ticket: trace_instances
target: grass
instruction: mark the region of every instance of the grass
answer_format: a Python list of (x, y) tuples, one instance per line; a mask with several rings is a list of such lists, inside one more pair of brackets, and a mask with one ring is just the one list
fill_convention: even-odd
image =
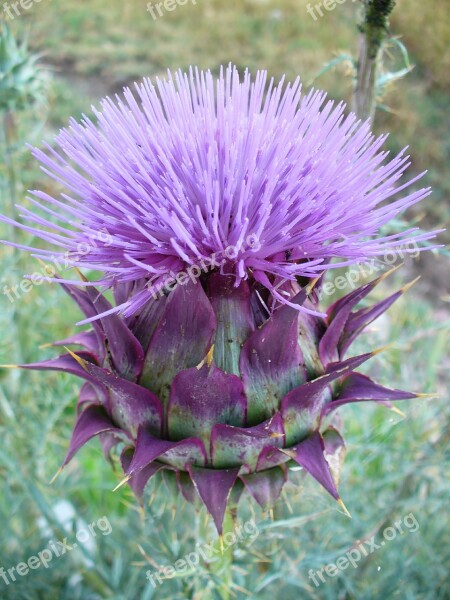
[[(253, 516), (260, 532), (252, 545), (234, 547), (236, 598), (353, 600), (386, 598), (439, 600), (448, 598), (449, 539), (448, 516), (448, 423), (449, 321), (441, 291), (429, 293), (431, 280), (425, 272), (424, 282), (403, 298), (355, 345), (355, 353), (393, 342), (392, 346), (373, 360), (366, 370), (389, 386), (440, 394), (437, 398), (399, 404), (407, 418), (370, 403), (341, 409), (348, 449), (340, 492), (353, 517), (349, 519), (310, 479), (298, 473), (275, 508), (274, 521), (245, 496), (238, 515), (244, 522)], [(3, 483), (0, 498), (0, 565), (7, 569), (44, 549), (50, 539), (74, 541), (74, 531), (64, 532), (55, 508), (63, 498), (73, 506), (77, 516), (89, 524), (106, 515), (113, 529), (109, 535), (98, 535), (89, 551), (78, 548), (6, 586), (0, 578), (0, 597), (13, 600), (144, 599), (216, 597), (203, 564), (194, 576), (169, 580), (155, 589), (146, 579), (145, 572), (157, 565), (168, 565), (195, 549), (197, 529), (206, 527), (203, 540), (214, 541), (213, 529), (203, 513), (196, 516), (191, 506), (170, 496), (171, 481), (157, 481), (148, 487), (149, 508), (144, 516), (127, 488), (112, 492), (121, 475), (106, 465), (98, 442), (93, 442), (79, 454), (52, 486), (48, 484), (63, 459), (73, 421), (79, 381), (61, 374), (0, 370), (0, 475)], [(24, 115), (18, 139), (35, 142), (41, 137), (49, 138), (71, 115), (78, 116), (104, 93), (112, 93), (143, 75), (162, 74), (166, 68), (195, 64), (217, 70), (220, 64), (231, 60), (242, 66), (267, 67), (273, 76), (301, 74), (309, 82), (334, 52), (354, 50), (355, 7), (349, 1), (315, 24), (306, 13), (304, 0), (256, 1), (218, 0), (183, 6), (153, 23), (142, 2), (43, 0), (14, 23), (18, 29), (31, 26), (33, 48), (45, 51), (45, 62), (52, 65), (54, 81), (46, 113)], [(417, 66), (413, 73), (391, 90), (384, 102), (395, 112), (378, 112), (377, 128), (393, 132), (390, 143), (393, 151), (411, 142), (415, 171), (430, 167), (429, 180), (436, 191), (423, 223), (436, 224), (448, 218), (448, 124), (445, 117), (448, 100), (448, 74), (439, 67), (449, 32), (431, 10), (443, 10), (443, 3), (429, 2), (425, 11), (417, 0), (403, 0), (393, 21), (394, 32), (402, 33)], [(12, 303), (0, 294), (0, 364), (54, 357), (54, 350), (39, 346), (71, 334), (80, 315), (63, 292), (52, 285), (41, 285)], [(412, 512), (420, 528), (399, 536), (317, 588), (307, 574), (335, 562), (361, 539), (382, 540), (382, 531)], [(39, 266), (22, 252), (1, 248), (3, 280), (11, 286)], [(54, 188), (23, 152), (19, 143), (16, 156), (26, 188), (38, 186), (52, 192)], [(351, 82), (341, 70), (328, 72), (317, 82), (335, 97), (349, 97)], [(387, 281), (381, 295), (401, 286), (413, 269), (410, 264)], [(7, 191), (2, 186), (2, 212), (12, 212)], [(438, 23), (431, 36), (421, 35), (430, 22)], [(11, 231), (1, 224), (0, 237), (10, 239)], [(426, 261), (442, 280), (442, 274), (430, 259)], [(51, 531), (44, 531), (41, 518), (45, 518)]]

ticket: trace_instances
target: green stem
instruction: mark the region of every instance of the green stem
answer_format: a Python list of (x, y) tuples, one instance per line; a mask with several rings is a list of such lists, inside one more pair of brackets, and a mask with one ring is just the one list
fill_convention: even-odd
[(358, 66), (353, 98), (353, 111), (363, 120), (373, 121), (376, 109), (376, 85), (382, 48), (388, 28), (388, 18), (395, 5), (395, 0), (363, 0), (364, 8), (363, 19), (359, 26), (360, 33), (359, 38), (359, 51)]
[(231, 510), (227, 508), (224, 518), (222, 535), (218, 543), (221, 553), (218, 560), (214, 563), (213, 562), (211, 571), (220, 579), (221, 585), (219, 592), (223, 600), (229, 600), (231, 596), (232, 575), (233, 553), (233, 547), (227, 545), (227, 541), (226, 534), (232, 532), (234, 528), (234, 520)]
[[(222, 600), (230, 600), (233, 596), (231, 592), (232, 580), (233, 552), (233, 546), (227, 540), (227, 533), (233, 532), (235, 527), (234, 514), (233, 510), (228, 506), (224, 517), (222, 534), (212, 546), (214, 547), (214, 553), (211, 562), (206, 565), (211, 577), (210, 582), (206, 587), (199, 577), (194, 589), (192, 600), (209, 600), (212, 595), (212, 587), (217, 590)], [(211, 546), (211, 535), (214, 535), (211, 525), (211, 520), (207, 523), (204, 518), (203, 513), (197, 517), (197, 536), (199, 545), (206, 543)]]

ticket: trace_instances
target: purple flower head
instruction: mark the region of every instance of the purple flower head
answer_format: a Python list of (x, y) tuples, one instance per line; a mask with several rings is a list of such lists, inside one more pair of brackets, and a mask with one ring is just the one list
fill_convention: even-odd
[[(101, 285), (126, 284), (134, 290), (117, 309), (130, 316), (150, 298), (149, 281), (154, 290), (192, 265), (207, 264), (235, 277), (236, 285), (250, 278), (267, 287), (278, 301), (289, 302), (280, 290), (284, 280), (295, 280), (296, 276), (316, 277), (325, 269), (359, 262), (411, 240), (425, 240), (435, 234), (415, 235), (412, 229), (390, 236), (376, 237), (382, 225), (429, 194), (428, 188), (407, 192), (420, 176), (403, 182), (403, 175), (410, 162), (404, 151), (390, 161), (382, 147), (387, 136), (374, 137), (368, 125), (360, 123), (354, 114), (345, 115), (343, 102), (336, 105), (315, 89), (302, 96), (300, 80), (290, 84), (267, 82), (267, 72), (259, 71), (253, 81), (248, 71), (241, 78), (236, 68), (229, 66), (216, 80), (211, 73), (191, 69), (188, 73), (178, 72), (153, 84), (147, 79), (136, 87), (136, 96), (127, 88), (123, 98), (102, 100), (101, 111), (95, 110), (96, 124), (84, 115), (80, 123), (74, 121), (56, 137), (57, 151), (47, 144), (47, 152), (35, 149), (33, 153), (42, 162), (43, 170), (67, 189), (58, 200), (42, 191), (34, 191), (30, 202), (49, 216), (49, 220), (23, 208), (22, 217), (30, 223), (22, 228), (62, 249), (69, 264), (102, 270)], [(46, 259), (55, 252), (31, 249), (38, 257)]]
[[(355, 370), (379, 351), (346, 357), (354, 340), (409, 289), (408, 285), (371, 306), (358, 306), (389, 273), (358, 287), (320, 313), (313, 283), (296, 277), (316, 278), (326, 269), (375, 257), (398, 245), (435, 236), (409, 230), (383, 238), (379, 229), (398, 213), (427, 196), (429, 189), (398, 195), (416, 181), (400, 181), (410, 161), (403, 153), (390, 161), (381, 149), (386, 136), (375, 138), (368, 128), (315, 90), (302, 97), (299, 83), (274, 86), (261, 71), (253, 82), (247, 72), (241, 82), (237, 70), (230, 66), (216, 81), (211, 74), (191, 70), (157, 82), (156, 90), (148, 80), (136, 87), (138, 98), (126, 89), (124, 101), (104, 100), (95, 124), (85, 117), (80, 124), (75, 121), (55, 139), (60, 149), (34, 150), (45, 171), (67, 189), (58, 200), (43, 192), (34, 192), (31, 201), (47, 218), (23, 209), (24, 224), (1, 218), (59, 247), (64, 265), (100, 269), (102, 285), (113, 288), (113, 303), (89, 282), (54, 277), (77, 304), (92, 328), (53, 344), (57, 346), (81, 346), (81, 350), (20, 367), (67, 372), (86, 381), (80, 391), (77, 418), (64, 465), (92, 438), (99, 437), (108, 460), (118, 452), (126, 481), (140, 499), (153, 476), (173, 483), (187, 501), (206, 506), (221, 534), (226, 505), (235, 506), (245, 489), (265, 511), (277, 500), (294, 464), (310, 475), (336, 500), (341, 502), (337, 484), (346, 449), (335, 412), (346, 404), (373, 401), (392, 407), (391, 402), (418, 398), (421, 394), (387, 388)], [(52, 251), (27, 248), (43, 259), (54, 256)], [(173, 280), (180, 284), (167, 296), (160, 287), (173, 288)]]

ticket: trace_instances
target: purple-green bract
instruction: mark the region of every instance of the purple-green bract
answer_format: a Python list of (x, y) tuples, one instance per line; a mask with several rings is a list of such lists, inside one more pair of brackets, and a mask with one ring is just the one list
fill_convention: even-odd
[[(266, 509), (278, 498), (292, 463), (300, 464), (338, 501), (337, 480), (346, 447), (334, 420), (335, 410), (346, 403), (370, 400), (382, 402), (414, 398), (415, 394), (381, 386), (355, 370), (375, 353), (344, 357), (353, 340), (405, 291), (401, 290), (371, 307), (357, 307), (382, 278), (355, 289), (321, 314), (313, 279), (327, 269), (367, 259), (406, 242), (434, 237), (410, 230), (386, 237), (377, 236), (381, 226), (429, 193), (427, 188), (398, 196), (416, 180), (400, 182), (409, 160), (403, 153), (388, 162), (381, 147), (386, 137), (374, 138), (367, 126), (315, 90), (302, 97), (299, 83), (266, 87), (266, 73), (258, 73), (254, 82), (231, 67), (216, 80), (210, 73), (193, 71), (158, 81), (156, 91), (148, 79), (137, 88), (138, 99), (127, 89), (124, 101), (104, 100), (95, 124), (86, 118), (58, 135), (59, 150), (34, 151), (51, 177), (64, 184), (69, 192), (56, 199), (43, 192), (33, 192), (32, 203), (52, 217), (52, 221), (24, 209), (29, 225), (13, 223), (60, 247), (71, 265), (99, 269), (103, 274), (97, 285), (112, 287), (114, 305), (88, 281), (57, 280), (80, 307), (92, 329), (56, 344), (81, 344), (83, 351), (23, 367), (67, 371), (87, 380), (81, 389), (76, 425), (64, 465), (90, 438), (100, 435), (106, 454), (120, 444), (122, 465), (133, 490), (140, 497), (148, 480), (162, 471), (174, 472), (181, 493), (189, 500), (202, 499), (220, 531), (230, 492), (236, 498), (244, 488)], [(54, 255), (53, 251), (29, 249), (44, 260)], [(163, 286), (177, 276), (178, 283), (170, 292)]]

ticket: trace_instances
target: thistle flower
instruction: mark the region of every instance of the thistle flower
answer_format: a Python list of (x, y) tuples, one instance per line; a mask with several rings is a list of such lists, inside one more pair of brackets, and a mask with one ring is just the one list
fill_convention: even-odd
[[(68, 191), (59, 200), (37, 190), (30, 202), (50, 216), (58, 216), (63, 226), (23, 208), (22, 217), (30, 223), (22, 228), (63, 249), (71, 265), (97, 269), (105, 273), (99, 284), (138, 283), (136, 291), (118, 307), (127, 317), (146, 304), (150, 294), (148, 288), (140, 289), (142, 280), (150, 277), (155, 288), (162, 284), (170, 272), (176, 273), (218, 254), (223, 256), (228, 247), (236, 248), (236, 257), (220, 270), (234, 275), (236, 285), (250, 276), (269, 289), (276, 299), (286, 302), (275, 287), (280, 278), (293, 281), (299, 276), (314, 277), (327, 268), (334, 268), (377, 256), (410, 240), (415, 229), (384, 237), (376, 237), (382, 225), (429, 194), (429, 188), (420, 189), (388, 203), (391, 198), (414, 184), (421, 176), (397, 185), (410, 162), (404, 151), (387, 163), (388, 152), (380, 150), (387, 136), (374, 137), (367, 124), (361, 125), (353, 114), (345, 116), (343, 102), (334, 107), (323, 92), (312, 90), (302, 98), (300, 80), (285, 86), (271, 82), (265, 95), (267, 73), (259, 71), (253, 83), (247, 72), (241, 82), (237, 70), (231, 67), (216, 82), (210, 72), (177, 73), (154, 87), (148, 79), (135, 88), (140, 102), (126, 89), (124, 101), (103, 100), (101, 113), (93, 108), (97, 125), (85, 116), (80, 124), (74, 121), (56, 137), (59, 152), (47, 145), (48, 152), (33, 150), (45, 172), (64, 185)], [(108, 231), (108, 240), (91, 247), (88, 253), (79, 252), (100, 231)], [(35, 255), (43, 259), (55, 256), (54, 251), (35, 250)], [(413, 238), (418, 241), (434, 236), (424, 234)], [(244, 244), (249, 235), (257, 245)]]
[[(278, 498), (293, 462), (300, 465), (340, 502), (336, 483), (346, 447), (334, 420), (335, 410), (347, 403), (370, 400), (385, 403), (419, 396), (380, 385), (354, 370), (377, 352), (345, 358), (354, 339), (408, 288), (403, 289), (371, 307), (357, 310), (357, 305), (385, 276), (352, 291), (321, 314), (315, 287), (323, 271), (371, 258), (412, 240), (423, 240), (434, 236), (410, 230), (382, 238), (379, 229), (397, 214), (429, 195), (428, 188), (397, 196), (418, 180), (400, 181), (410, 161), (404, 152), (389, 161), (381, 149), (386, 136), (376, 137), (352, 115), (344, 116), (344, 104), (334, 106), (321, 91), (312, 91), (302, 98), (299, 82), (266, 86), (266, 72), (257, 73), (254, 83), (247, 72), (241, 81), (237, 70), (231, 67), (215, 81), (210, 73), (192, 71), (157, 82), (157, 90), (147, 79), (137, 88), (138, 99), (125, 89), (125, 101), (104, 99), (95, 124), (86, 117), (58, 135), (59, 152), (48, 146), (47, 151), (33, 150), (46, 172), (69, 190), (59, 200), (36, 190), (30, 201), (51, 217), (47, 219), (23, 208), (28, 225), (6, 220), (61, 248), (69, 265), (98, 269), (104, 274), (96, 285), (111, 287), (115, 297), (112, 305), (92, 282), (55, 278), (79, 306), (92, 329), (55, 344), (83, 346), (83, 351), (22, 367), (69, 372), (86, 380), (80, 392), (77, 421), (64, 465), (91, 437), (100, 436), (106, 453), (121, 443), (121, 458), (127, 482), (140, 497), (148, 480), (163, 470), (175, 472), (180, 491), (189, 501), (200, 497), (220, 530), (230, 492), (245, 489), (266, 509)], [(55, 253), (26, 247), (43, 260)]]

